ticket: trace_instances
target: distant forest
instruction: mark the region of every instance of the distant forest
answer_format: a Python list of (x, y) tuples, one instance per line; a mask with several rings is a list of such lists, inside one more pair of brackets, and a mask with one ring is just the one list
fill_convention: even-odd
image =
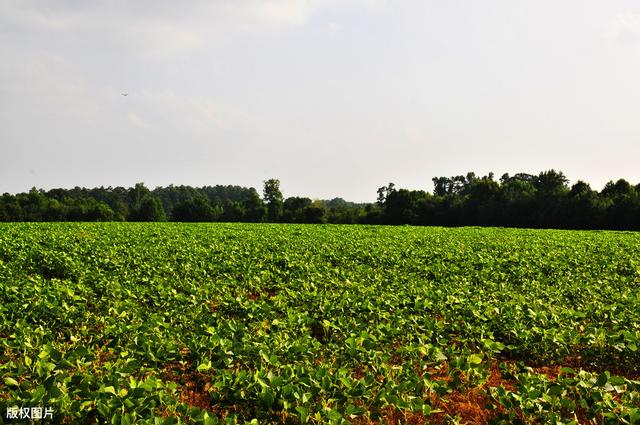
[(471, 171), (464, 176), (433, 177), (433, 191), (399, 189), (392, 183), (378, 189), (376, 203), (352, 203), (339, 198), (328, 200), (315, 200), (305, 197), (283, 197), (277, 178), (265, 181), (261, 197), (256, 189), (237, 186), (206, 186), (198, 188), (187, 186), (158, 187), (150, 191), (142, 182), (130, 188), (112, 187), (39, 190), (35, 188), (28, 192), (14, 195), (6, 193), (0, 198), (0, 221), (138, 221), (319, 223), (466, 226), (494, 226), (540, 228), (640, 230), (640, 183), (634, 186), (625, 180), (609, 181), (600, 193), (581, 180), (571, 186), (562, 172), (550, 170), (536, 175), (519, 173), (512, 176), (505, 174), (496, 181), (493, 173), (480, 177)]

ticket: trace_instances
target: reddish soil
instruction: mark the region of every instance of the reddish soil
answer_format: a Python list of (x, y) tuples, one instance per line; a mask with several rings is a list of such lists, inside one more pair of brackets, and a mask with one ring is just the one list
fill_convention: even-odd
[(166, 366), (163, 373), (163, 379), (177, 383), (180, 399), (180, 401), (191, 407), (196, 407), (204, 410), (213, 411), (211, 400), (211, 396), (209, 391), (211, 387), (210, 379), (203, 374), (186, 370), (185, 366), (176, 361)]
[(492, 419), (496, 416), (497, 410), (492, 408), (492, 404), (485, 392), (483, 388), (473, 388), (463, 392), (455, 391), (440, 399), (433, 400), (432, 407), (444, 411), (440, 413), (434, 413), (430, 418), (430, 423), (437, 424), (445, 424), (447, 415), (453, 417), (460, 417), (462, 423), (473, 424), (489, 424)]
[(629, 368), (629, 367), (618, 365), (595, 366), (586, 361), (580, 356), (568, 356), (564, 358), (562, 366), (569, 367), (577, 371), (581, 369), (593, 373), (601, 373), (605, 371), (609, 371), (611, 375), (621, 376), (631, 380), (640, 380), (640, 370), (634, 370)]
[[(449, 370), (448, 363), (444, 362), (438, 367), (432, 367), (425, 370), (420, 370), (418, 374), (422, 377), (425, 373), (429, 373), (429, 380), (436, 380), (441, 381), (448, 382), (452, 379), (449, 375)], [(417, 364), (415, 368), (420, 368)]]
[(555, 381), (558, 377), (560, 370), (561, 366), (560, 365), (556, 365), (554, 366), (548, 366), (536, 367), (532, 369), (536, 372), (536, 373), (545, 375), (550, 381)]
[(501, 370), (499, 368), (499, 362), (494, 362), (491, 366), (489, 375), (485, 387), (497, 387), (502, 386), (507, 390), (512, 392), (516, 391), (515, 381), (511, 379), (507, 379), (503, 378)]
[[(421, 425), (426, 424), (445, 424), (448, 417), (458, 417), (462, 424), (487, 424), (506, 412), (504, 408), (492, 399), (489, 394), (489, 389), (501, 386), (512, 393), (517, 391), (515, 380), (504, 376), (499, 367), (500, 361), (494, 361), (489, 368), (486, 384), (464, 390), (455, 390), (441, 397), (434, 394), (427, 400), (434, 411), (429, 417), (417, 412), (405, 412), (389, 407), (380, 412), (381, 419), (375, 421), (360, 417), (349, 420), (353, 423), (363, 425), (401, 424)], [(200, 373), (190, 371), (182, 364), (175, 362), (164, 367), (163, 379), (177, 383), (181, 402), (210, 412), (222, 419), (230, 412), (245, 412), (247, 406), (231, 406), (223, 410), (211, 402), (211, 389), (210, 378)], [(588, 370), (578, 358), (566, 358), (562, 365), (541, 366), (533, 367), (535, 373), (543, 374), (551, 381), (557, 380), (561, 367), (567, 366), (577, 370)], [(431, 379), (449, 383), (452, 379), (447, 362), (437, 366), (422, 370), (416, 363), (416, 372), (421, 376), (427, 373)], [(580, 423), (587, 423), (590, 419), (582, 409), (577, 409), (576, 416)], [(352, 370), (354, 378), (361, 379), (365, 375), (363, 367), (359, 366)], [(624, 370), (611, 372), (628, 378), (637, 377), (637, 375)], [(501, 362), (514, 364), (515, 360), (502, 360)], [(185, 348), (181, 353), (186, 357), (189, 353)], [(107, 356), (112, 353), (100, 353), (100, 358)], [(375, 378), (381, 382), (385, 378), (380, 375)], [(467, 376), (461, 376), (462, 382), (467, 382)], [(517, 416), (522, 418), (522, 412), (516, 412)]]
[(258, 300), (262, 295), (266, 295), (268, 298), (272, 298), (276, 296), (278, 292), (278, 290), (274, 288), (262, 288), (261, 290), (262, 292), (255, 291), (248, 294), (247, 297), (249, 300), (254, 301)]
[(353, 377), (358, 380), (363, 378), (364, 376), (364, 372), (362, 366), (358, 365), (353, 371)]
[[(570, 367), (576, 371), (583, 370), (592, 373), (601, 373), (607, 370), (612, 375), (621, 376), (631, 380), (640, 380), (640, 370), (635, 370), (627, 366), (622, 366), (618, 364), (602, 365), (595, 365), (588, 361), (578, 354), (573, 356), (566, 356), (560, 363), (551, 365), (537, 364), (530, 365), (538, 373), (546, 375), (551, 380), (556, 380), (559, 373), (559, 369), (563, 367)], [(519, 358), (504, 358), (499, 360), (506, 363), (515, 363), (524, 360)]]
[(114, 352), (112, 351), (105, 351), (100, 347), (96, 349), (96, 356), (98, 363), (98, 365), (102, 365), (108, 361), (111, 360), (116, 357)]

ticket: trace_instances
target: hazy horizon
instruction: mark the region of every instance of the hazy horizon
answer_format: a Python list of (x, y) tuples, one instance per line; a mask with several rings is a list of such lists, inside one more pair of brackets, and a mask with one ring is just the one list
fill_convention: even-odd
[(477, 175), (562, 170), (572, 183), (582, 179), (599, 191), (608, 180), (626, 179), (634, 185), (640, 183), (640, 122), (637, 117), (640, 89), (640, 4), (632, 1), (488, 1), (483, 3), (419, 1), (351, 0), (195, 1), (79, 2), (68, 0), (39, 2), (0, 0), (0, 193), (26, 192), (31, 188), (132, 186), (141, 181), (151, 188), (170, 185), (240, 185), (261, 190), (263, 179), (279, 178), (284, 195), (328, 199), (339, 197), (356, 202), (374, 202), (377, 188), (393, 181), (399, 187), (432, 191), (432, 177), (459, 175), (473, 170)]

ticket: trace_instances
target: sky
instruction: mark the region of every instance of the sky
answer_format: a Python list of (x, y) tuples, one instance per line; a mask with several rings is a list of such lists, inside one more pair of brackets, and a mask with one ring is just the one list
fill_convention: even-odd
[(393, 181), (397, 187), (432, 191), (432, 177), (459, 175), (473, 170), (477, 175), (562, 170), (572, 183), (582, 179), (599, 191), (608, 180), (622, 178), (640, 184), (640, 3), (636, 0), (465, 0), (214, 0), (210, 1), (124, 0), (0, 0), (0, 192), (17, 193), (37, 188), (131, 186), (140, 181), (148, 186), (233, 184), (259, 189), (265, 179), (279, 178), (284, 195), (327, 199), (338, 197), (360, 202), (375, 200), (377, 188)]

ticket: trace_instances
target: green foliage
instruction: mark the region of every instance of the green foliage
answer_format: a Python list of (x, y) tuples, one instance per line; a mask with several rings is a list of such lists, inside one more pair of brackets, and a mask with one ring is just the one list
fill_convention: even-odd
[(568, 180), (561, 171), (547, 170), (536, 176), (522, 173), (511, 176), (505, 174), (496, 182), (492, 173), (479, 178), (471, 171), (466, 176), (436, 177), (432, 179), (434, 185), (433, 196), (419, 190), (396, 189), (392, 183), (378, 190), (378, 204), (382, 209), (380, 218), (377, 222), (388, 224), (438, 225), (451, 226), (472, 225), (541, 228), (640, 230), (640, 193), (624, 179), (608, 183), (601, 193), (592, 190), (586, 183), (579, 181), (569, 189)]
[(0, 224), (0, 413), (10, 406), (53, 406), (57, 422), (90, 423), (345, 423), (426, 417), (426, 422), (472, 423), (474, 419), (458, 415), (455, 402), (469, 393), (481, 401), (478, 407), (496, 423), (570, 423), (587, 418), (595, 423), (638, 423), (640, 408), (640, 237), (637, 233), (548, 231), (469, 228), (456, 229), (408, 227), (139, 223)]
[(425, 191), (396, 188), (393, 182), (377, 190), (377, 202), (359, 204), (336, 198), (329, 200), (313, 200), (303, 197), (290, 197), (285, 200), (280, 190), (280, 181), (276, 179), (265, 180), (263, 190), (264, 202), (254, 188), (221, 185), (200, 187), (180, 186), (157, 187), (152, 192), (140, 182), (131, 188), (116, 187), (53, 189), (47, 192), (35, 189), (18, 195), (4, 194), (0, 199), (0, 222), (31, 221), (153, 221), (207, 222), (212, 221), (235, 222), (259, 222), (369, 224), (460, 226), (465, 225), (537, 228), (640, 230), (640, 185), (634, 186), (622, 179), (608, 183), (600, 193), (591, 189), (587, 183), (579, 181), (569, 188), (567, 179), (561, 171), (549, 170), (536, 175), (518, 173), (512, 176), (505, 174), (496, 182), (493, 173), (480, 177), (472, 172), (458, 176), (433, 178), (433, 195)]
[(263, 197), (267, 207), (267, 212), (269, 221), (276, 222), (280, 220), (283, 210), (284, 199), (280, 189), (280, 181), (277, 179), (270, 179), (265, 181), (264, 180)]
[(173, 210), (173, 220), (183, 222), (209, 222), (217, 220), (220, 216), (221, 213), (220, 208), (213, 208), (207, 199), (201, 195), (194, 198), (194, 199), (177, 204)]
[(322, 223), (326, 221), (326, 208), (322, 203), (317, 201), (315, 202), (308, 198), (296, 197), (291, 197), (286, 199), (283, 205), (283, 210), (282, 221), (292, 223)]
[(138, 205), (134, 206), (134, 209), (130, 212), (129, 221), (151, 222), (166, 221), (166, 216), (161, 202), (159, 198), (148, 194), (143, 197)]

